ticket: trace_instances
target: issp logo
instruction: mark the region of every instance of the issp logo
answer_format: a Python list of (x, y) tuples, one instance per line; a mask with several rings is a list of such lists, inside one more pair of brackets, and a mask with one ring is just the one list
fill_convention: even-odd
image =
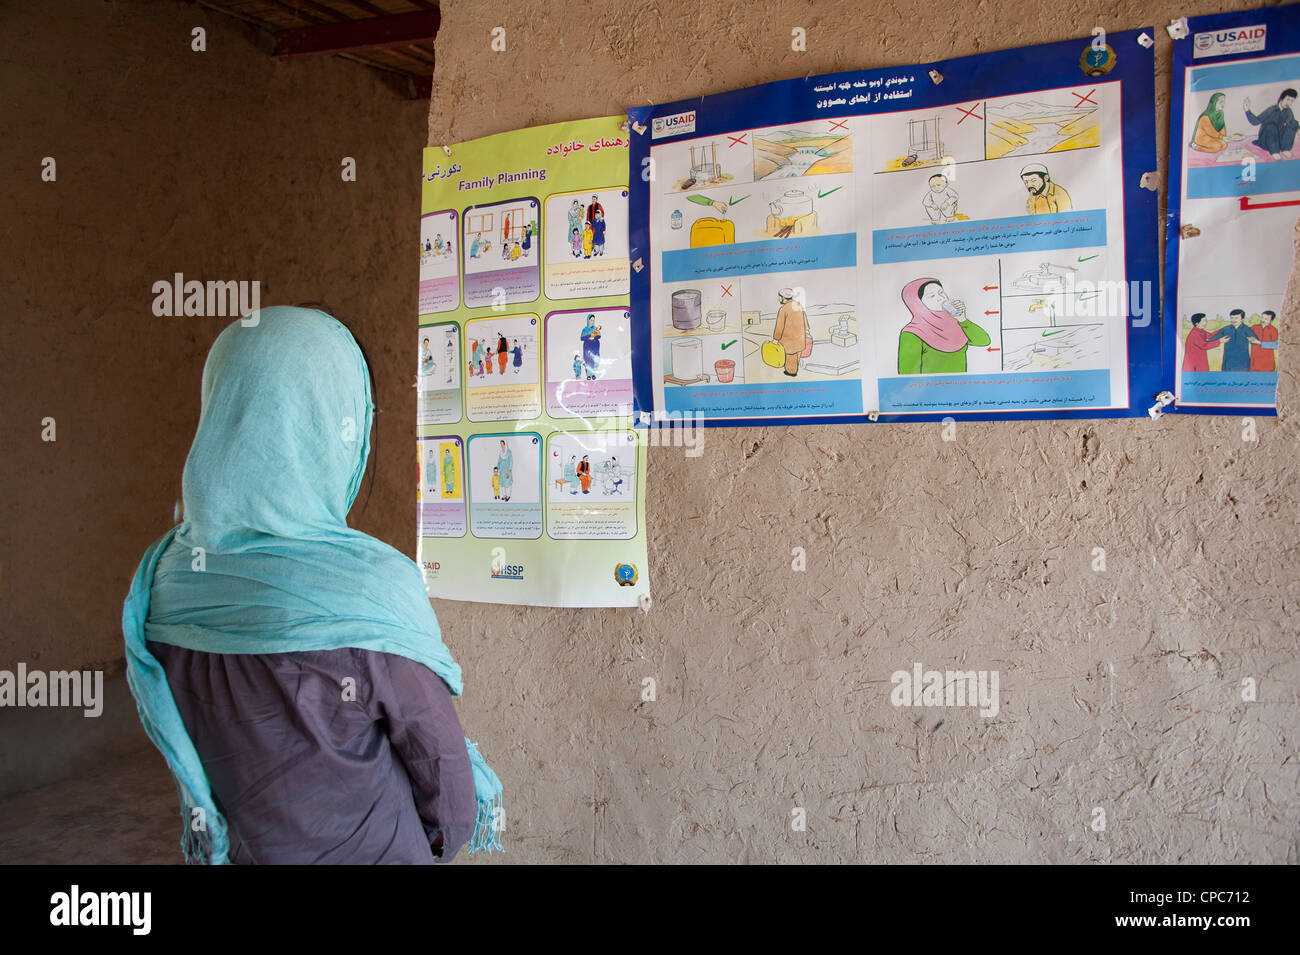
[(494, 580), (502, 580), (523, 581), (525, 566), (521, 563), (508, 563), (504, 548), (494, 547), (492, 553), (492, 559), (490, 565), (490, 577)]

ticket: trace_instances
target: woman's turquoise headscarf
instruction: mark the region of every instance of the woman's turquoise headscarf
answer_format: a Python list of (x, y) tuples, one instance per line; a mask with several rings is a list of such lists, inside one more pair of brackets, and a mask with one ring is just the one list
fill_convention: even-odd
[[(183, 474), (184, 521), (147, 549), (125, 602), (123, 616), (128, 681), (146, 731), (162, 753), (179, 787), (185, 827), (181, 845), (189, 862), (228, 863), (228, 835), (202, 765), (182, 721), (160, 662), (147, 651), (146, 640), (213, 653), (274, 653), (354, 647), (399, 655), (429, 666), (457, 696), (462, 692), (461, 670), (445, 646), (417, 564), (390, 546), (346, 525), (346, 516), (359, 490), (368, 455), (373, 406), (366, 360), (349, 331), (332, 317), (313, 309), (278, 307), (263, 310), (226, 328), (213, 344), (203, 372), (201, 417)], [(499, 849), (501, 783), (467, 739), (480, 811), (468, 851)]]

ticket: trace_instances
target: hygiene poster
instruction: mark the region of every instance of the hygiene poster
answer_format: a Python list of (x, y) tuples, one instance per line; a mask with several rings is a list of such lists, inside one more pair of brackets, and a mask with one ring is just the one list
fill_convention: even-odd
[(1153, 52), (1149, 31), (1132, 31), (908, 67), (813, 76), (631, 111), (633, 310), (637, 359), (636, 404), (639, 421), (684, 415), (717, 425), (824, 423), (828, 421), (1094, 417), (1144, 414), (1161, 388), (1157, 192), (1142, 186), (1142, 174), (1155, 169)]
[(645, 515), (645, 447), (632, 425), (632, 357), (628, 233), (628, 140), (621, 116), (523, 130), (425, 151), (422, 177), (418, 349), (418, 559), (431, 597), (497, 603), (581, 607), (635, 606), (648, 591)]
[(1300, 5), (1187, 19), (1186, 34), (1174, 42), (1169, 170), (1170, 188), (1166, 262), (1165, 323), (1166, 372), (1175, 383), (1176, 411), (1276, 414), (1279, 325), (1284, 296), (1293, 266), (1293, 233), (1300, 210), (1300, 153), (1296, 102), (1300, 85)]

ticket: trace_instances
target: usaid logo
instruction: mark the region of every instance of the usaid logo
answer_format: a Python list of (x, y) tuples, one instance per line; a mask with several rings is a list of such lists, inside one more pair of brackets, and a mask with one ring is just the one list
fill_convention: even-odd
[(695, 110), (663, 117), (654, 117), (652, 121), (652, 140), (696, 131), (696, 115)]
[(1260, 51), (1264, 50), (1266, 45), (1266, 25), (1256, 25), (1241, 28), (1194, 34), (1194, 58), (1210, 57), (1238, 53)]

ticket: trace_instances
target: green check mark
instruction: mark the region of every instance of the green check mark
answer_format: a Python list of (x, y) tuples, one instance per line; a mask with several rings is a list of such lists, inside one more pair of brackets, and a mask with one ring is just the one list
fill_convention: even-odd
[(1049, 332), (1045, 331), (1042, 333), (1042, 337), (1049, 337), (1058, 334), (1063, 333), (1066, 329), (1060, 329), (1060, 330)]
[(721, 348), (723, 350), (727, 349), (730, 346), (736, 344), (739, 340), (732, 340), (722, 345)]
[(1095, 258), (1099, 256), (1099, 254), (1095, 254), (1090, 256), (1084, 257), (1078, 257), (1078, 262), (1082, 263), (1090, 260)]
[(823, 198), (833, 193), (844, 187), (837, 187), (826, 192), (818, 192), (818, 198)]

